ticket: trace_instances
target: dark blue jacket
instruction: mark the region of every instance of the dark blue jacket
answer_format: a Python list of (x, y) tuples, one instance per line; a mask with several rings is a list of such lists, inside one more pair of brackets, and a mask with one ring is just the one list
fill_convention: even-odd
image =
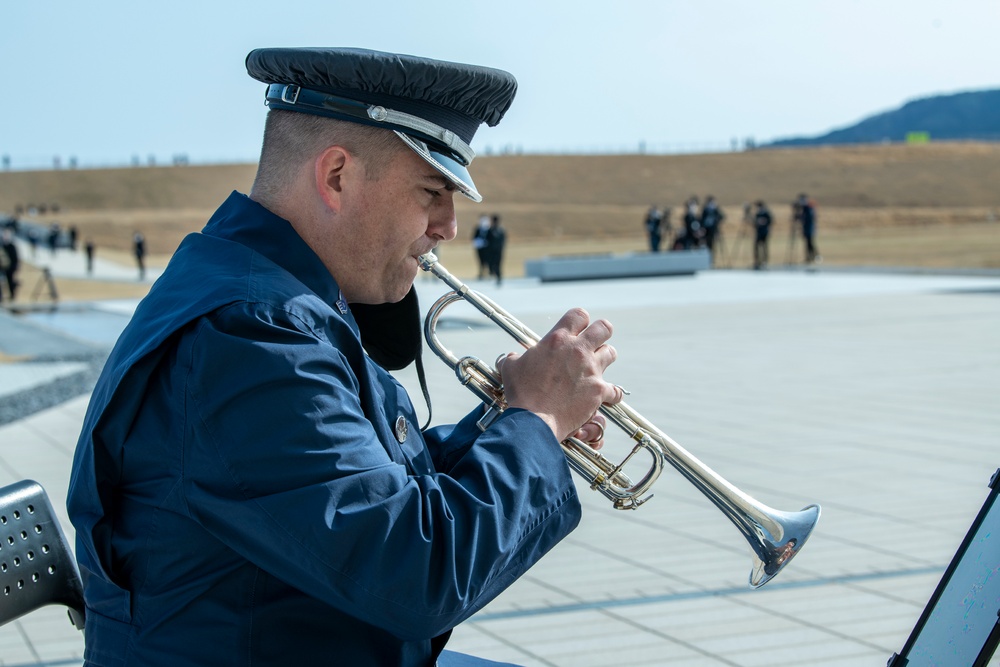
[[(498, 595), (577, 525), (581, 509), (562, 452), (545, 423), (529, 412), (510, 409), (484, 433), (475, 426), (476, 410), (458, 425), (421, 432), (412, 406), (402, 387), (364, 354), (353, 317), (330, 274), (287, 222), (235, 192), (201, 232), (187, 236), (119, 339), (93, 394), (75, 456), (68, 498), (87, 601), (86, 660), (90, 666), (224, 665), (430, 665), (434, 655), (430, 639), (450, 630)], [(398, 442), (396, 422), (401, 416), (409, 428), (404, 442)]]

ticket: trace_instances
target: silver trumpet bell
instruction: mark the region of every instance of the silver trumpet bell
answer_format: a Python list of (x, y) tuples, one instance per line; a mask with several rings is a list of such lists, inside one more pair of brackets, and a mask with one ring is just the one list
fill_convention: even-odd
[[(609, 422), (622, 429), (635, 444), (620, 463), (615, 464), (586, 444), (574, 438), (563, 441), (561, 445), (571, 469), (586, 479), (592, 488), (611, 500), (615, 509), (636, 509), (649, 499), (648, 492), (667, 462), (714, 503), (737, 527), (749, 544), (752, 554), (752, 568), (749, 579), (750, 586), (757, 589), (773, 578), (802, 548), (819, 519), (821, 510), (815, 503), (797, 512), (779, 511), (760, 503), (731, 484), (697, 459), (629, 406), (623, 402), (612, 406), (601, 406), (600, 410)], [(469, 288), (440, 264), (432, 252), (419, 257), (420, 267), (445, 282), (452, 289), (430, 306), (424, 322), (424, 334), (429, 347), (455, 372), (458, 379), (484, 402), (487, 408), (478, 425), (484, 430), (506, 407), (501, 379), (495, 368), (474, 357), (457, 357), (442, 344), (436, 333), (438, 320), (447, 306), (464, 300), (510, 335), (525, 348), (533, 347), (541, 338), (489, 298)], [(649, 468), (635, 483), (623, 471), (630, 459), (644, 452), (651, 457)]]

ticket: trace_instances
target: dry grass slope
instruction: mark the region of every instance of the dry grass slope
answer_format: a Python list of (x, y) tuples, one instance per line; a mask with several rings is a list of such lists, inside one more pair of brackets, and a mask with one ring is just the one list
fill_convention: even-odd
[[(500, 213), (509, 232), (510, 252), (507, 263), (513, 275), (519, 272), (524, 258), (549, 254), (641, 250), (645, 245), (641, 222), (648, 205), (673, 206), (675, 223), (682, 203), (688, 196), (714, 194), (728, 214), (726, 255), (722, 262), (744, 267), (749, 261), (749, 243), (741, 238), (742, 205), (761, 198), (769, 203), (777, 221), (772, 243), (772, 261), (784, 261), (789, 240), (789, 204), (799, 192), (806, 192), (819, 203), (819, 246), (827, 262), (837, 264), (915, 265), (967, 268), (1000, 266), (1000, 143), (954, 143), (946, 144), (804, 148), (700, 155), (514, 156), (480, 157), (472, 170), (486, 201), (479, 206), (460, 198), (457, 202), (460, 230), (456, 249), (443, 251), (450, 261), (466, 262), (468, 229), (481, 212)], [(12, 211), (19, 205), (58, 203), (59, 214), (47, 214), (42, 220), (77, 226), (82, 236), (92, 238), (102, 251), (127, 250), (133, 228), (144, 230), (152, 253), (167, 257), (187, 232), (197, 230), (231, 190), (249, 191), (256, 165), (253, 164), (0, 173), (0, 211)]]

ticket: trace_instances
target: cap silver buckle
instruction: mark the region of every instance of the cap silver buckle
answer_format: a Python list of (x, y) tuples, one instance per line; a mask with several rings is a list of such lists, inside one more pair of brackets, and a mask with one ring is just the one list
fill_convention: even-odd
[[(282, 102), (289, 104), (296, 104), (301, 88), (301, 87), (295, 84), (286, 84), (282, 90), (280, 98)], [(291, 99), (288, 98), (291, 93)]]

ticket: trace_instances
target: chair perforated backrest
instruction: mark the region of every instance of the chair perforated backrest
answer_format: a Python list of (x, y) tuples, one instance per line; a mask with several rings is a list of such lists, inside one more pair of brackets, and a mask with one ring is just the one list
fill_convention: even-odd
[(37, 482), (26, 480), (0, 488), (0, 626), (47, 604), (60, 604), (69, 607), (70, 620), (79, 629), (83, 630), (85, 610), (81, 580), (75, 559), (45, 491)]

